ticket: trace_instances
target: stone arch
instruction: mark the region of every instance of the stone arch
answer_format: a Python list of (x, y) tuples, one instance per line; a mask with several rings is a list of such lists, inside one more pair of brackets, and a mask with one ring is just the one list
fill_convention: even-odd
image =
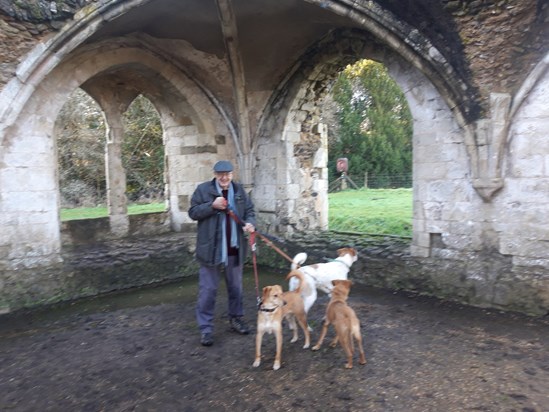
[[(0, 132), (10, 128), (17, 120), (20, 113), (25, 107), (36, 86), (40, 84), (58, 65), (71, 56), (87, 49), (83, 44), (105, 25), (110, 22), (131, 11), (151, 2), (151, 0), (132, 0), (123, 2), (110, 2), (93, 7), (85, 8), (75, 15), (74, 21), (68, 24), (59, 35), (53, 37), (47, 42), (38, 44), (25, 58), (24, 64), (20, 65), (16, 75), (2, 92), (0, 102)], [(212, 93), (195, 78), (189, 74), (185, 67), (178, 65), (172, 68), (173, 78), (187, 77), (194, 87), (200, 89), (200, 93), (207, 97), (218, 112), (215, 117), (220, 115), (229, 131), (237, 151), (241, 152), (238, 146), (238, 134), (228, 115)], [(133, 46), (138, 48), (143, 47), (151, 54), (163, 59), (162, 52), (150, 42), (148, 36), (137, 34), (118, 40), (111, 38), (102, 47), (100, 41), (91, 48), (115, 46), (113, 48)]]
[[(500, 234), (500, 240), (498, 246), (500, 253), (513, 256), (514, 262), (517, 266), (549, 267), (549, 258), (546, 245), (549, 240), (548, 230), (549, 192), (549, 140), (547, 136), (549, 113), (549, 53), (530, 73), (514, 98), (510, 110), (510, 121), (503, 159), (506, 185), (501, 189), (499, 205), (495, 211), (500, 218), (495, 228)], [(523, 223), (519, 226), (509, 224), (518, 221)]]
[[(531, 95), (544, 88), (546, 83), (549, 71), (549, 53), (544, 56), (544, 57), (533, 69), (523, 83), (513, 99), (510, 111), (510, 120), (512, 123), (519, 110), (526, 104), (531, 103)], [(533, 98), (540, 99), (540, 95), (537, 95)]]
[(336, 14), (347, 17), (358, 24), (364, 30), (386, 48), (393, 51), (418, 70), (435, 86), (450, 108), (460, 125), (464, 126), (478, 118), (481, 109), (477, 102), (477, 92), (469, 85), (462, 72), (457, 72), (446, 58), (429, 39), (420, 34), (418, 30), (411, 27), (408, 24), (374, 2), (344, 4), (345, 2), (330, 0), (311, 0), (311, 2), (329, 10)]
[[(449, 228), (439, 216), (440, 203), (433, 186), (445, 191), (452, 190), (459, 195), (460, 201), (470, 202), (472, 192), (465, 179), (468, 167), (468, 156), (465, 142), (458, 123), (447, 101), (425, 75), (395, 52), (365, 33), (356, 31), (335, 32), (312, 47), (300, 60), (296, 68), (287, 78), (278, 95), (274, 96), (265, 112), (262, 127), (273, 136), (280, 136), (280, 141), (268, 138), (268, 132), (261, 132), (258, 147), (259, 166), (256, 175), (257, 190), (255, 196), (260, 212), (270, 225), (277, 225), (282, 232), (310, 229), (325, 229), (327, 224), (327, 159), (324, 127), (319, 122), (319, 108), (317, 104), (328, 90), (336, 75), (348, 64), (363, 58), (375, 60), (384, 64), (404, 92), (414, 118), (414, 245), (413, 249), (415, 254), (427, 254), (430, 249), (430, 233), (441, 233)], [(448, 170), (448, 159), (457, 165), (454, 170)], [(438, 227), (425, 223), (433, 220), (440, 223)]]
[[(211, 176), (211, 164), (218, 157), (233, 157), (235, 151), (230, 138), (231, 132), (225, 121), (204, 91), (178, 69), (152, 51), (142, 42), (126, 38), (100, 46), (84, 47), (71, 54), (53, 68), (34, 88), (20, 108), (19, 115), (13, 119), (16, 123), (5, 135), (3, 157), (9, 156), (10, 151), (28, 150), (32, 147), (32, 158), (28, 157), (28, 164), (21, 163), (5, 169), (2, 175), (2, 188), (6, 190), (4, 196), (17, 196), (21, 209), (12, 213), (25, 213), (29, 222), (38, 221), (42, 224), (14, 226), (14, 230), (21, 231), (13, 236), (22, 243), (14, 246), (12, 263), (24, 262), (29, 265), (28, 255), (35, 253), (40, 264), (47, 264), (60, 260), (59, 192), (56, 168), (51, 166), (57, 164), (53, 133), (55, 120), (62, 105), (73, 90), (82, 85), (98, 102), (104, 111), (113, 114), (108, 120), (112, 131), (120, 126), (117, 119), (139, 92), (145, 93), (158, 110), (162, 120), (166, 150), (169, 197), (169, 212), (172, 229), (179, 231), (189, 219), (186, 211), (189, 198), (197, 183)], [(121, 229), (119, 235), (125, 234), (124, 210), (118, 210), (113, 214), (115, 222), (110, 222)], [(142, 87), (112, 88), (113, 81), (138, 82)], [(33, 182), (25, 185), (21, 181)]]

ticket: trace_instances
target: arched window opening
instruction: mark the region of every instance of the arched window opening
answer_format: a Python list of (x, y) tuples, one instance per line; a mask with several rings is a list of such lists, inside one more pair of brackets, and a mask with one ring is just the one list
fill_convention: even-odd
[(80, 213), (74, 209), (90, 208), (88, 209), (102, 208), (106, 214), (106, 187), (104, 154), (105, 140), (105, 121), (99, 105), (86, 93), (78, 87), (71, 95), (62, 108), (56, 120), (56, 135), (58, 155), (58, 168), (61, 210), (61, 219), (66, 220), (88, 216), (84, 212)]
[(123, 117), (124, 127), (124, 137), (122, 147), (122, 162), (126, 172), (126, 194), (128, 201), (128, 213), (139, 213), (159, 211), (165, 211), (165, 195), (164, 191), (165, 185), (163, 132), (160, 117), (152, 102), (140, 94), (128, 108)]
[(322, 122), (328, 125), (328, 166), (330, 211), (329, 216), (329, 229), (410, 236), (412, 231), (412, 132), (413, 119), (404, 94), (383, 64), (364, 59), (342, 69), (322, 105)]
[[(108, 217), (107, 196), (108, 186), (105, 161), (106, 124), (102, 110), (95, 100), (80, 88), (73, 92), (61, 110), (56, 121), (56, 136), (57, 142), (61, 216), (62, 221), (103, 217)], [(141, 95), (133, 101), (123, 116), (124, 136), (121, 156), (126, 175), (126, 194), (128, 202), (128, 214), (137, 214), (162, 211), (166, 209), (164, 198), (164, 150), (161, 121), (158, 113), (150, 101)]]

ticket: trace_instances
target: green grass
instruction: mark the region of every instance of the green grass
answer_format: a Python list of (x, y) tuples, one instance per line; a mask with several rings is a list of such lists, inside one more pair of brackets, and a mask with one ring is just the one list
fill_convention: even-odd
[[(363, 189), (359, 190), (349, 190), (329, 194), (329, 229), (336, 231), (358, 232), (376, 234), (385, 234), (401, 236), (411, 236), (412, 228), (412, 189)], [(61, 214), (61, 221), (80, 219), (103, 217), (108, 215), (106, 207), (62, 209)], [(154, 212), (160, 212), (166, 210), (163, 202), (144, 205), (128, 205), (128, 214), (138, 214)]]
[(412, 236), (412, 189), (362, 189), (360, 190), (349, 190), (329, 194), (329, 229), (336, 231), (346, 231), (377, 234), (385, 234), (401, 236)]
[[(107, 207), (100, 207), (65, 209), (61, 209), (61, 220), (63, 221), (104, 217), (108, 216)], [(148, 213), (157, 212), (161, 212), (165, 210), (165, 203), (155, 203), (140, 205), (128, 205), (128, 214), (131, 215)]]

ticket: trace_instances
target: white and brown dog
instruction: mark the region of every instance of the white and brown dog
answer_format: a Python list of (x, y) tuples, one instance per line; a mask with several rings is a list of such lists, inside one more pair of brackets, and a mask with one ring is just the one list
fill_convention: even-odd
[(335, 347), (339, 341), (348, 359), (345, 367), (349, 369), (353, 367), (354, 341), (356, 341), (359, 353), (359, 363), (362, 365), (366, 364), (366, 360), (363, 348), (362, 338), (360, 328), (360, 323), (355, 312), (347, 303), (349, 293), (352, 283), (350, 280), (334, 280), (333, 285), (332, 296), (327, 307), (322, 330), (318, 342), (311, 350), (319, 350), (326, 335), (329, 325), (333, 325), (337, 334), (329, 346)]
[(298, 341), (298, 329), (296, 323), (296, 319), (303, 330), (305, 337), (304, 349), (309, 348), (310, 344), (310, 335), (307, 323), (306, 313), (303, 300), (301, 296), (301, 286), (304, 278), (303, 274), (298, 271), (292, 271), (287, 275), (286, 280), (297, 278), (298, 284), (295, 290), (284, 292), (281, 285), (265, 286), (262, 291), (262, 299), (258, 309), (256, 342), (255, 357), (253, 367), (258, 367), (261, 363), (261, 350), (263, 335), (266, 333), (274, 333), (276, 338), (276, 351), (273, 369), (278, 370), (281, 365), (282, 341), (283, 336), (282, 325), (282, 320), (287, 319), (290, 327), (293, 331), (292, 343)]
[[(313, 264), (305, 266), (300, 266), (307, 260), (307, 253), (300, 253), (295, 256), (290, 269), (299, 271), (304, 275), (303, 280), (299, 284), (305, 307), (307, 314), (317, 298), (317, 289), (329, 295), (330, 295), (333, 287), (332, 280), (347, 279), (349, 271), (352, 265), (358, 258), (356, 249), (349, 247), (337, 249), (338, 257), (330, 262)], [(292, 291), (298, 287), (297, 279), (294, 277), (290, 279), (289, 288)]]

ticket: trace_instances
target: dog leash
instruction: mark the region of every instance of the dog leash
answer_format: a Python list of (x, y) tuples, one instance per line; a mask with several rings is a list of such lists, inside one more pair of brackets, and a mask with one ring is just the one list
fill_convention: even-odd
[(252, 257), (254, 272), (255, 284), (257, 303), (258, 308), (259, 308), (261, 304), (261, 300), (259, 292), (259, 283), (257, 267), (256, 248), (257, 248), (255, 238), (255, 232), (251, 232), (253, 233), (249, 233), (249, 242), (252, 253)]
[[(259, 292), (259, 283), (257, 265), (257, 261), (256, 252), (257, 248), (256, 239), (256, 234), (269, 246), (279, 253), (282, 256), (286, 258), (290, 262), (294, 262), (291, 258), (270, 241), (266, 236), (257, 230), (253, 232), (249, 233), (249, 242), (252, 253), (252, 259), (254, 270), (255, 285), (257, 301), (258, 309), (261, 304), (261, 298)], [(232, 208), (229, 207), (226, 212), (235, 222), (241, 226), (245, 226), (245, 222), (242, 221)]]
[[(256, 229), (253, 233), (255, 233), (269, 246), (291, 263), (293, 262), (293, 259), (290, 257), (288, 255), (275, 245), (273, 243), (271, 240), (269, 240), (267, 236)], [(245, 224), (238, 216), (231, 207), (227, 211), (227, 212), (239, 225), (244, 226)]]

